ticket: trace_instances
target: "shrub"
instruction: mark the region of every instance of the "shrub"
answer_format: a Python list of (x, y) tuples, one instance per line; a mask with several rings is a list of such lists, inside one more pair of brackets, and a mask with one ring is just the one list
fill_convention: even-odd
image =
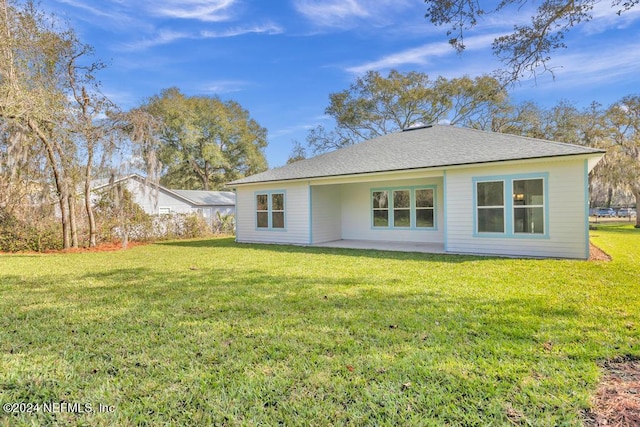
[(118, 240), (126, 240), (145, 241), (149, 240), (149, 231), (152, 226), (152, 219), (133, 199), (132, 193), (123, 187), (119, 187), (102, 192), (99, 198), (94, 205), (96, 220), (98, 227), (98, 235), (97, 240), (102, 242), (106, 241), (111, 242)]
[(0, 207), (0, 251), (9, 252), (32, 251), (40, 252), (48, 250), (57, 250), (62, 248), (62, 244), (58, 222), (51, 218), (40, 218), (32, 222), (28, 222), (20, 219)]
[(149, 237), (154, 240), (160, 240), (204, 237), (211, 234), (211, 230), (205, 219), (201, 216), (195, 213), (181, 214), (177, 212), (172, 214), (165, 214), (154, 216), (153, 221), (153, 226)]
[(233, 214), (229, 214), (223, 215), (218, 211), (213, 222), (213, 232), (217, 234), (224, 234), (235, 235), (235, 217)]

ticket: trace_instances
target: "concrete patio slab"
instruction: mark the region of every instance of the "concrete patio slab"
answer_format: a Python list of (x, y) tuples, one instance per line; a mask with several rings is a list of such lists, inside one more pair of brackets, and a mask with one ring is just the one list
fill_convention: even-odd
[(396, 242), (398, 241), (379, 241), (357, 240), (337, 240), (311, 245), (315, 247), (341, 248), (354, 249), (366, 249), (391, 251), (410, 252), (428, 253), (437, 254), (445, 254), (444, 245), (436, 243)]

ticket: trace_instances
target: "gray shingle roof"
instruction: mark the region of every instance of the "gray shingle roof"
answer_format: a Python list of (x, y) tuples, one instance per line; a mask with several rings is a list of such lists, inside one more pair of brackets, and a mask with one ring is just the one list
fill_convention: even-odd
[[(121, 182), (131, 179), (134, 179), (141, 183), (155, 188), (178, 199), (182, 199), (186, 202), (195, 206), (235, 206), (236, 196), (234, 192), (226, 191), (187, 190), (169, 189), (161, 185), (148, 181), (143, 177), (135, 173), (115, 179), (114, 183)], [(110, 185), (110, 178), (93, 180), (91, 185), (93, 190), (99, 190)]]
[(483, 131), (446, 125), (435, 125), (392, 133), (328, 153), (273, 169), (231, 182), (230, 186), (243, 184), (336, 176), (451, 166), (515, 160), (604, 153), (603, 151), (591, 148), (563, 143), (506, 134)]
[(235, 206), (235, 192), (219, 191), (191, 190), (181, 190), (171, 189), (170, 191), (188, 200), (196, 205), (232, 206)]

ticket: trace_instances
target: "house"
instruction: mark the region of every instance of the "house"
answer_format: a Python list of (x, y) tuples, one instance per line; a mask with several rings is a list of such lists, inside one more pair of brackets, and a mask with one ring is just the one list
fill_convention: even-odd
[(238, 242), (250, 242), (357, 247), (376, 242), (379, 247), (415, 247), (422, 244), (434, 252), (585, 259), (589, 257), (588, 222), (588, 174), (605, 153), (601, 150), (550, 141), (443, 125), (433, 125), (396, 132), (328, 153), (234, 181), (228, 185), (236, 189), (236, 238)]
[(119, 183), (124, 183), (128, 191), (132, 193), (134, 201), (148, 214), (193, 213), (198, 213), (212, 223), (217, 219), (217, 214), (224, 215), (235, 214), (235, 192), (225, 191), (183, 190), (168, 189), (158, 184), (150, 182), (140, 175), (133, 174), (117, 179), (112, 183), (107, 180), (98, 180), (93, 187), (93, 191), (98, 193), (102, 190)]

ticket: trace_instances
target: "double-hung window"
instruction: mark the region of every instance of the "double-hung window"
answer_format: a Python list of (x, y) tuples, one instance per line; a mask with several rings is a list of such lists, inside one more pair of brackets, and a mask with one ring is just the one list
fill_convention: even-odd
[(415, 206), (416, 228), (433, 228), (435, 223), (435, 215), (434, 192), (433, 188), (427, 189), (415, 189)]
[(420, 187), (375, 189), (371, 191), (372, 201), (372, 226), (376, 228), (399, 229), (435, 229), (435, 205), (434, 186)]
[(486, 182), (476, 182), (477, 206), (477, 231), (483, 233), (504, 233), (505, 229), (504, 183), (504, 181), (486, 181)]
[(524, 180), (513, 180), (513, 210), (514, 232), (515, 233), (544, 234), (544, 187), (542, 179), (528, 179)]
[(395, 190), (393, 193), (393, 227), (411, 227), (411, 203), (410, 190)]
[(375, 191), (372, 193), (373, 201), (373, 227), (388, 227), (389, 223), (389, 202), (388, 198), (389, 192), (385, 190), (383, 191)]
[(273, 192), (260, 193), (256, 194), (256, 227), (259, 229), (285, 229), (285, 196), (284, 192), (279, 192), (275, 191)]
[(546, 188), (547, 174), (532, 174), (525, 176), (509, 176), (484, 179), (480, 178), (474, 179), (475, 217), (475, 231), (480, 235), (493, 235), (507, 237), (517, 237), (527, 235), (533, 237), (547, 237), (547, 192)]

